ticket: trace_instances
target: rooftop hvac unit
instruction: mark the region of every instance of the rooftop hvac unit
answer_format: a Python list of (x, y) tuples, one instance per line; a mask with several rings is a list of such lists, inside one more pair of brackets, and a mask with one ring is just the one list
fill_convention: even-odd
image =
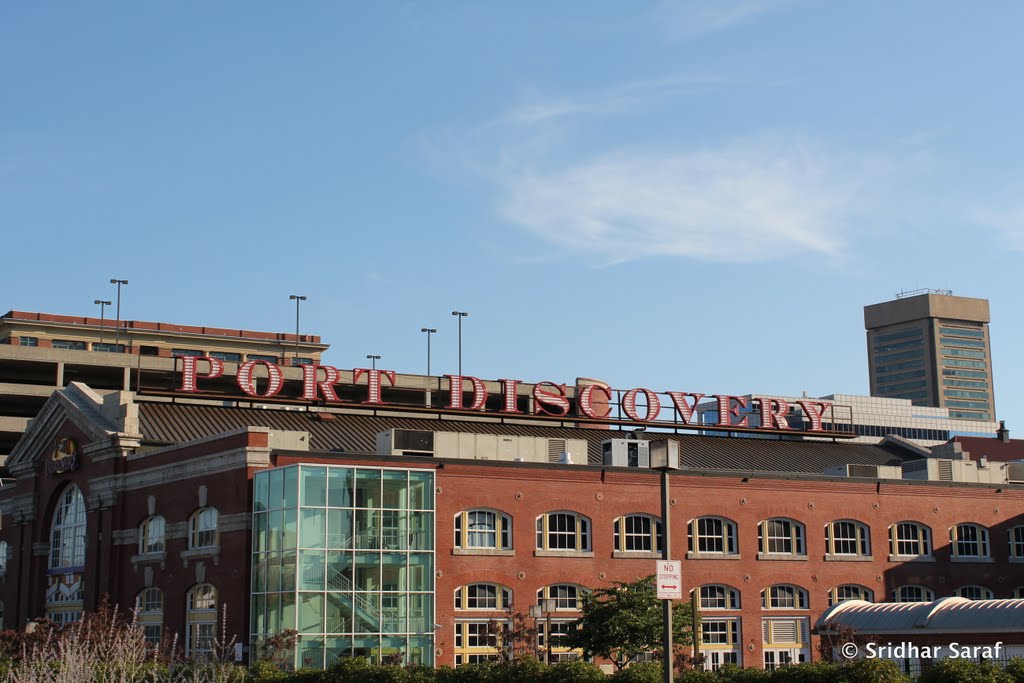
[(826, 468), (822, 473), (828, 476), (879, 479), (903, 479), (903, 471), (901, 467), (897, 466), (889, 466), (862, 464), (845, 464)]
[(391, 429), (377, 434), (376, 449), (378, 455), (411, 455), (432, 457), (434, 453), (434, 432), (423, 430)]
[(1008, 462), (1006, 465), (1007, 481), (1011, 483), (1024, 483), (1024, 462)]
[(650, 467), (649, 446), (650, 442), (645, 440), (625, 439), (610, 439), (602, 442), (602, 461), (604, 466), (642, 468), (646, 469)]

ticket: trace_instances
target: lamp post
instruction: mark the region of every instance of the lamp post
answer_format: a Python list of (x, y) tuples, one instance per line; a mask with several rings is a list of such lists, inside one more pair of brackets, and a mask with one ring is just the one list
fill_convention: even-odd
[(295, 295), (293, 294), (289, 296), (289, 300), (294, 300), (296, 304), (296, 321), (295, 344), (295, 351), (292, 366), (299, 366), (298, 357), (299, 359), (299, 330), (300, 302), (308, 298), (304, 295)]
[(427, 376), (429, 377), (431, 373), (431, 335), (438, 331), (434, 328), (429, 328), (425, 327), (421, 328), (421, 332), (426, 333), (427, 341)]
[(463, 318), (468, 316), (469, 312), (459, 311), (452, 311), (451, 316), (458, 316), (458, 373), (461, 378), (462, 374), (462, 364), (461, 366), (462, 358), (462, 322)]
[[(679, 457), (679, 447), (677, 442), (664, 440), (666, 441), (652, 441), (649, 446), (651, 468), (661, 471), (662, 522), (663, 536), (662, 559), (667, 561), (671, 559), (671, 542), (669, 480), (669, 471), (678, 469)], [(663, 683), (672, 683), (673, 675), (672, 600), (665, 598), (662, 602), (663, 620)], [(695, 641), (697, 636), (694, 632)]]
[(530, 615), (536, 620), (543, 617), (545, 620), (545, 640), (544, 661), (545, 665), (550, 664), (551, 652), (551, 614), (557, 610), (557, 600), (554, 598), (542, 598), (537, 605), (530, 605)]
[(372, 369), (374, 369), (375, 371), (376, 365), (376, 361), (381, 359), (381, 355), (373, 355), (371, 354), (366, 356), (367, 359), (371, 359), (372, 365)]
[(100, 305), (101, 309), (100, 334), (100, 343), (102, 346), (103, 342), (104, 325), (105, 317), (105, 306), (111, 305), (111, 301), (107, 300), (100, 300), (98, 299), (94, 301), (95, 304)]
[(119, 338), (120, 326), (120, 315), (121, 293), (121, 286), (129, 284), (127, 279), (118, 279), (114, 278), (110, 280), (110, 284), (117, 284), (116, 313), (115, 338), (115, 352), (120, 352)]

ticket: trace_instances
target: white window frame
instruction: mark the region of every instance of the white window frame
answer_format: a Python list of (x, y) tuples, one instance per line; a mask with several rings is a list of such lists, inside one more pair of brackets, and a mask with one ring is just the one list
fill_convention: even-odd
[(208, 506), (197, 510), (191, 515), (189, 523), (189, 549), (197, 549), (214, 548), (219, 545), (219, 532), (218, 528), (219, 514), (216, 508)]
[[(889, 532), (890, 556), (904, 558), (932, 558), (932, 547), (931, 530), (929, 526), (913, 520), (906, 520), (890, 525)], [(911, 544), (917, 547), (918, 552), (901, 552), (910, 548)]]
[(662, 524), (660, 519), (651, 515), (639, 514), (624, 515), (613, 520), (613, 541), (616, 552), (647, 553), (661, 553), (663, 538)]
[(53, 515), (50, 533), (50, 547), (48, 568), (52, 569), (84, 567), (86, 547), (86, 512), (84, 498), (79, 488), (72, 483), (61, 492)]
[(1008, 529), (1009, 552), (1009, 556), (1014, 559), (1019, 559), (1024, 560), (1024, 525), (1017, 525)]
[(957, 588), (954, 592), (954, 596), (965, 598), (971, 600), (990, 600), (994, 598), (994, 594), (992, 590), (984, 586), (978, 585), (966, 585)]
[(186, 655), (191, 657), (212, 656), (216, 645), (216, 628), (218, 621), (218, 614), (217, 605), (218, 593), (215, 587), (207, 583), (195, 585), (187, 594), (186, 631)]
[(868, 526), (862, 522), (851, 519), (841, 519), (828, 523), (825, 527), (826, 549), (826, 555), (838, 557), (871, 557), (870, 530)]
[(166, 526), (165, 519), (159, 515), (154, 515), (146, 518), (140, 525), (139, 530), (139, 546), (138, 551), (140, 555), (154, 553), (165, 552), (166, 548)]
[[(934, 591), (926, 586), (913, 584), (899, 586), (891, 592), (891, 602), (906, 603), (929, 602), (934, 601), (935, 597)], [(906, 599), (910, 597), (915, 599)]]
[(541, 551), (562, 553), (591, 552), (591, 520), (585, 516), (574, 511), (557, 511), (547, 512), (537, 517), (536, 524), (536, 550)]
[[(775, 611), (776, 610), (799, 611), (809, 609), (809, 598), (807, 590), (794, 584), (774, 584), (762, 590), (762, 609)], [(784, 604), (792, 601), (792, 605)]]
[(741, 609), (740, 592), (736, 589), (724, 584), (708, 584), (700, 586), (696, 589), (698, 606), (701, 611), (718, 611), (737, 610)]
[[(865, 586), (858, 584), (842, 584), (834, 587), (829, 590), (828, 599), (828, 606), (832, 606), (841, 602), (852, 600), (862, 600), (868, 602), (874, 602), (874, 592)], [(857, 595), (852, 595), (841, 597), (841, 594), (850, 593), (856, 591)]]
[[(806, 532), (804, 524), (794, 519), (778, 517), (764, 520), (759, 524), (758, 538), (759, 554), (770, 557), (806, 557)], [(786, 545), (790, 546), (788, 550), (778, 548)]]
[(548, 599), (555, 600), (555, 611), (574, 612), (580, 611), (583, 599), (588, 590), (587, 588), (576, 584), (563, 583), (547, 585), (537, 591), (537, 605), (543, 605), (543, 601)]
[(723, 555), (734, 556), (739, 554), (738, 543), (737, 525), (733, 520), (719, 516), (700, 516), (689, 521), (688, 528), (688, 552), (694, 556), (707, 555), (719, 556)]
[(512, 608), (512, 589), (502, 584), (479, 582), (460, 586), (455, 589), (455, 609), (459, 611), (503, 611)]
[(950, 528), (950, 540), (952, 557), (960, 559), (987, 559), (991, 558), (990, 551), (988, 528), (975, 523), (961, 523)]
[(511, 516), (499, 510), (484, 508), (475, 508), (458, 512), (454, 519), (455, 543), (456, 548), (467, 550), (512, 550), (512, 520)]

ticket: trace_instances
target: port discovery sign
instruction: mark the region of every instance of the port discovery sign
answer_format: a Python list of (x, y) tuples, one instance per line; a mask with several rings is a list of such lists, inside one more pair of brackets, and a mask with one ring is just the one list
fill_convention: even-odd
[[(447, 385), (448, 403), (442, 410), (466, 413), (494, 413), (507, 416), (530, 416), (683, 428), (824, 432), (823, 417), (832, 406), (830, 402), (808, 399), (794, 401), (801, 407), (803, 427), (794, 427), (789, 422), (793, 408), (787, 401), (775, 398), (747, 398), (738, 396), (677, 391), (656, 392), (646, 388), (614, 389), (602, 384), (591, 384), (575, 388), (545, 380), (531, 385), (515, 379), (499, 379), (500, 392), (490, 395), (483, 380), (472, 376), (444, 375)], [(351, 381), (342, 382), (342, 371), (329, 365), (302, 365), (301, 391), (290, 399), (325, 405), (362, 405), (370, 407), (408, 404), (385, 401), (382, 394), (385, 387), (395, 387), (396, 372), (391, 370), (358, 368), (351, 370)], [(238, 365), (235, 384), (245, 396), (255, 399), (281, 399), (286, 382), (282, 369), (274, 363), (264, 360), (251, 360)], [(224, 376), (225, 364), (220, 359), (204, 356), (181, 356), (181, 382), (178, 392), (204, 393), (199, 384), (204, 380), (215, 380)], [(717, 421), (701, 424), (696, 405), (706, 398), (716, 403)], [(358, 387), (361, 398), (355, 400), (339, 398), (338, 391), (346, 388), (349, 395)], [(520, 392), (520, 384), (530, 388), (528, 393)], [(751, 424), (751, 413), (757, 414), (756, 424)]]

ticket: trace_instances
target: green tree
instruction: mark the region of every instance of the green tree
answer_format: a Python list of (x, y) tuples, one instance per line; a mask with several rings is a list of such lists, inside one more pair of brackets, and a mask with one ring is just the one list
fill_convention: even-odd
[[(618, 671), (630, 661), (645, 652), (660, 651), (663, 631), (662, 616), (662, 601), (656, 598), (653, 575), (633, 582), (616, 582), (614, 587), (595, 589), (585, 596), (577, 629), (570, 630), (565, 642), (567, 646), (581, 649), (586, 657), (601, 657), (612, 661)], [(673, 604), (673, 643), (677, 646), (692, 644), (691, 604), (687, 601)]]

